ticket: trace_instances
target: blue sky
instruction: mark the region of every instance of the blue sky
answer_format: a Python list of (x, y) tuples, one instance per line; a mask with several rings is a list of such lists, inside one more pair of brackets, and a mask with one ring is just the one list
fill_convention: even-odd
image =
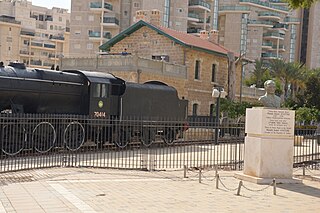
[(71, 0), (31, 0), (33, 5), (41, 6), (46, 7), (50, 9), (53, 7), (58, 7), (66, 9), (70, 9), (69, 10), (70, 13), (71, 4)]

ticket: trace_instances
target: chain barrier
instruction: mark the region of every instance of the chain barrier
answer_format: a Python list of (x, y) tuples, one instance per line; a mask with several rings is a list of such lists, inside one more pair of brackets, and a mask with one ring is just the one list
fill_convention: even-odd
[(238, 189), (238, 187), (234, 188), (230, 188), (225, 185), (222, 181), (220, 177), (218, 177), (218, 179), (222, 186), (229, 191), (234, 191)]
[(258, 192), (263, 191), (267, 189), (272, 186), (273, 186), (274, 183), (272, 181), (270, 184), (263, 188), (259, 189), (251, 189), (242, 184), (242, 187), (247, 190), (253, 192)]
[[(260, 192), (266, 190), (272, 186), (273, 186), (273, 194), (276, 195), (276, 181), (274, 178), (273, 180), (270, 184), (260, 189), (252, 189), (248, 187), (243, 184), (242, 180), (239, 181), (239, 185), (237, 187), (233, 188), (231, 188), (227, 186), (223, 183), (222, 179), (221, 179), (217, 169), (215, 169), (215, 177), (210, 181), (216, 181), (216, 189), (219, 189), (219, 182), (226, 190), (231, 191), (237, 191), (236, 195), (240, 196), (241, 187), (242, 187), (247, 190), (253, 192)], [(194, 176), (199, 178), (199, 183), (201, 183), (202, 179), (209, 180), (209, 178), (204, 175), (207, 172), (203, 172), (202, 168), (198, 169), (196, 175)], [(186, 178), (187, 171), (190, 171), (195, 172), (195, 169), (187, 169), (186, 165), (185, 167), (184, 165), (184, 177)]]
[[(241, 187), (242, 187), (247, 190), (253, 192), (260, 192), (266, 190), (272, 186), (273, 186), (273, 194), (276, 195), (276, 181), (274, 178), (273, 180), (270, 184), (262, 188), (258, 189), (252, 189), (248, 187), (243, 184), (242, 180), (239, 181), (239, 185), (237, 187), (233, 188), (231, 188), (227, 186), (223, 182), (216, 168), (215, 173), (215, 175), (213, 179), (210, 179), (210, 181), (216, 181), (216, 189), (220, 188), (219, 187), (219, 183), (228, 191), (237, 191), (236, 195), (240, 195)], [(199, 179), (199, 183), (201, 183), (202, 179), (203, 178), (207, 180), (209, 180), (209, 178), (204, 175), (207, 172), (203, 172), (203, 171), (200, 167), (194, 177), (198, 177)], [(184, 178), (186, 178), (186, 174), (190, 172), (189, 171), (195, 172), (195, 169), (187, 169), (186, 165), (184, 168)]]

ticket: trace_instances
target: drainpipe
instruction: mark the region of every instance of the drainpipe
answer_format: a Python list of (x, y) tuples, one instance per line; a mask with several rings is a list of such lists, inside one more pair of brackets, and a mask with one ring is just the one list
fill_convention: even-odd
[(140, 83), (140, 76), (142, 71), (139, 69), (137, 69), (137, 83)]

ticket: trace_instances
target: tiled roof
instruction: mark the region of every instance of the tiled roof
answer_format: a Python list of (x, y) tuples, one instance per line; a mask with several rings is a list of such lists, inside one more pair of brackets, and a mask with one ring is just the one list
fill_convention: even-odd
[(183, 32), (177, 31), (169, 28), (161, 27), (157, 27), (161, 30), (167, 34), (184, 43), (185, 45), (193, 47), (196, 47), (209, 50), (220, 53), (227, 54), (229, 51), (221, 45), (215, 44), (209, 41), (193, 35)]
[(211, 54), (215, 54), (225, 56), (227, 56), (228, 50), (222, 46), (196, 36), (182, 32), (177, 31), (169, 28), (161, 27), (153, 25), (142, 20), (131, 26), (114, 37), (99, 47), (102, 50), (108, 50), (114, 45), (123, 39), (127, 36), (133, 33), (141, 28), (145, 26), (150, 28), (156, 31), (160, 34), (163, 35), (181, 45), (201, 51), (207, 52)]

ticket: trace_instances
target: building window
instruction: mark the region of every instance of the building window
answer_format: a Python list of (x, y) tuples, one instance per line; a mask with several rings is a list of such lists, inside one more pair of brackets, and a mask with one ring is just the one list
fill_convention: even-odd
[(215, 111), (215, 105), (214, 104), (210, 104), (209, 110), (210, 114), (210, 116), (213, 116)]
[(53, 30), (53, 25), (50, 25), (50, 30)]
[(195, 79), (199, 80), (200, 78), (200, 61), (198, 60), (196, 60), (195, 67)]
[(59, 17), (59, 21), (62, 22), (62, 17)]
[(124, 16), (127, 16), (128, 15), (128, 11), (124, 11)]
[(11, 27), (9, 27), (9, 31), (11, 31)]
[(76, 32), (75, 30), (75, 35), (80, 35), (81, 33), (80, 29), (79, 31), (78, 29)]
[(167, 55), (152, 55), (152, 59), (155, 60), (157, 60), (169, 62), (169, 56)]
[(139, 8), (140, 7), (140, 3), (138, 2), (134, 2), (133, 7), (135, 8)]
[(198, 104), (196, 103), (194, 103), (192, 107), (192, 115), (195, 116), (198, 114)]
[(211, 82), (216, 82), (216, 64), (212, 64), (212, 69)]

